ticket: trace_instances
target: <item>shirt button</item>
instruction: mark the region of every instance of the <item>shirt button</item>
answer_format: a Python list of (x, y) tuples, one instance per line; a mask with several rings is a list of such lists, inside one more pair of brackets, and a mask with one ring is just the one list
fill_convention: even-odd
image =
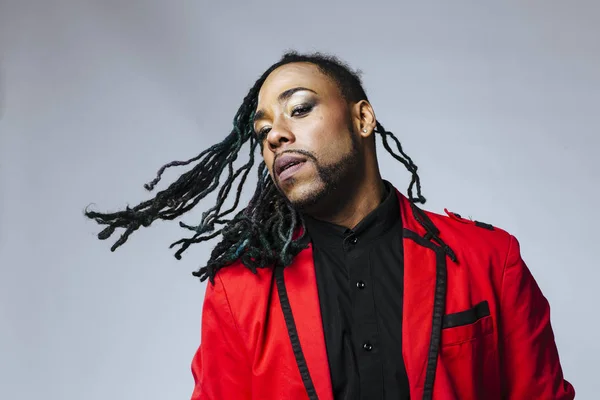
[(358, 281), (356, 284), (357, 288), (362, 290), (363, 289), (366, 287), (366, 283), (363, 281)]
[(373, 347), (370, 342), (365, 342), (363, 345), (363, 349), (368, 352), (370, 352), (373, 348)]
[(357, 244), (358, 240), (358, 237), (356, 236), (352, 236), (349, 241), (350, 241), (350, 243), (354, 245)]

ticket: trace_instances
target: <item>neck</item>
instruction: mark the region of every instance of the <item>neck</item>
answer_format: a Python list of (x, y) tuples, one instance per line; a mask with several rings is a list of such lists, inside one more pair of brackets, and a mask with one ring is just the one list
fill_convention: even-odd
[(385, 185), (380, 175), (378, 173), (377, 176), (370, 179), (365, 179), (363, 183), (357, 186), (342, 187), (334, 189), (330, 195), (329, 206), (324, 207), (318, 211), (307, 213), (313, 218), (331, 223), (351, 229), (355, 227), (358, 223), (381, 204), (386, 192)]

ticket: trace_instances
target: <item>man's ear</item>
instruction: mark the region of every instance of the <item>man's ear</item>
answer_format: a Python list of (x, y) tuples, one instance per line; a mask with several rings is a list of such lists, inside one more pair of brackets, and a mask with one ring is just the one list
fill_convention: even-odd
[(352, 111), (353, 123), (356, 130), (364, 139), (372, 135), (375, 129), (376, 125), (376, 117), (373, 109), (370, 103), (366, 100), (361, 100), (352, 106)]

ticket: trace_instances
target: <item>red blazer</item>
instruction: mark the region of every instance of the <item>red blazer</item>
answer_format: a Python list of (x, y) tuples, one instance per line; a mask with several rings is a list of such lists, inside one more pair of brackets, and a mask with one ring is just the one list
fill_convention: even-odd
[[(402, 340), (404, 360), (412, 399), (545, 399), (574, 399), (574, 389), (563, 377), (551, 326), (549, 305), (522, 259), (517, 240), (506, 232), (486, 224), (463, 219), (453, 213), (443, 216), (420, 210), (398, 193), (404, 230), (404, 302)], [(217, 274), (214, 285), (208, 284), (203, 305), (201, 343), (191, 366), (196, 385), (191, 400), (241, 400), (245, 399), (276, 400), (312, 399), (333, 400), (332, 391), (311, 246), (296, 256), (293, 264), (283, 269), (261, 268), (256, 275), (239, 263), (223, 269)]]

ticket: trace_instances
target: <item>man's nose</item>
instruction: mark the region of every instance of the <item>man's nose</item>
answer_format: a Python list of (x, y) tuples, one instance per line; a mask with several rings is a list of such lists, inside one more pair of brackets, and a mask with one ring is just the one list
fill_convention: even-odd
[(295, 140), (295, 136), (289, 128), (283, 124), (273, 126), (267, 136), (268, 146), (271, 151), (275, 151), (294, 142)]

